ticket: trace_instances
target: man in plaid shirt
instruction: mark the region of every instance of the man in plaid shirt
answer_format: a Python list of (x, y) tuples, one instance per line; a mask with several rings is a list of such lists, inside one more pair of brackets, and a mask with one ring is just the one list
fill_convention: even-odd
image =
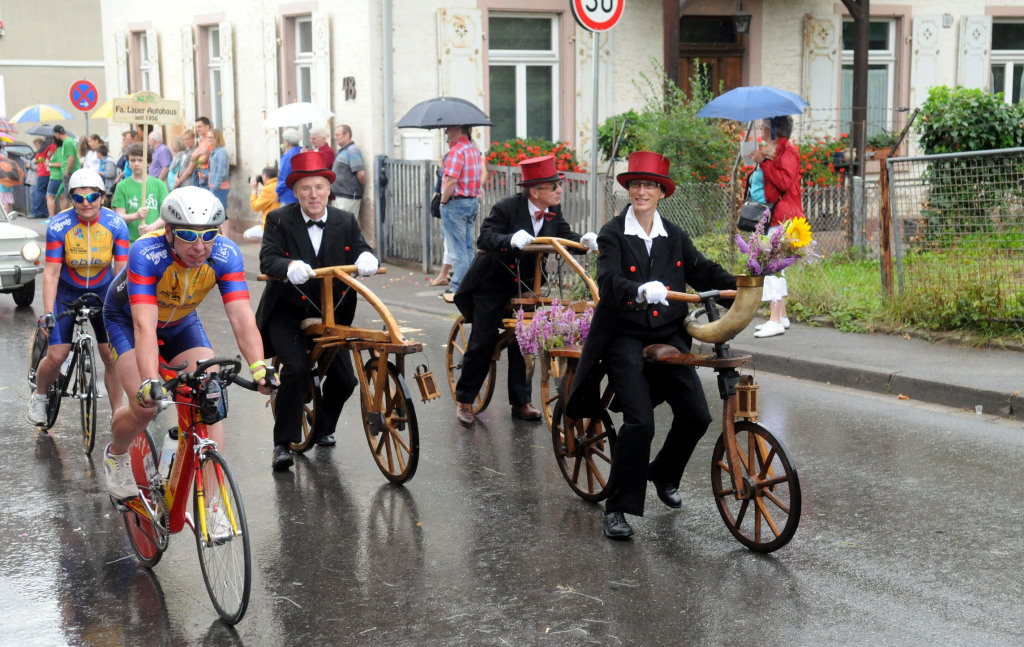
[(483, 170), (481, 153), (469, 140), (470, 126), (449, 126), (446, 132), (450, 150), (445, 159), (443, 172), (444, 176), (441, 191), (441, 216), (443, 232), (452, 260), (453, 272), (447, 293), (454, 294), (468, 269), (474, 253), (473, 244), (474, 222), (478, 212)]

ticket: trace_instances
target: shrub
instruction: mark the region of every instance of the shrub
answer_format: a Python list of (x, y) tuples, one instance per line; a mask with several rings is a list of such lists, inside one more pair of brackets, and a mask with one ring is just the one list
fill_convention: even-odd
[[(634, 110), (630, 110), (607, 119), (598, 129), (598, 144), (601, 154), (605, 160), (610, 160), (612, 156), (612, 148), (615, 142), (615, 137), (622, 131), (622, 136), (618, 143), (616, 154), (617, 159), (626, 158), (631, 153), (641, 149), (638, 143), (637, 129), (640, 123), (640, 116)], [(626, 122), (625, 130), (622, 129), (624, 121)]]
[(485, 159), (488, 164), (504, 166), (515, 166), (524, 159), (548, 155), (554, 155), (557, 169), (563, 172), (583, 172), (587, 169), (577, 160), (575, 152), (567, 142), (553, 142), (539, 138), (517, 138), (501, 142), (495, 141), (485, 155)]
[(1024, 145), (1024, 106), (1006, 104), (1002, 93), (990, 94), (980, 89), (973, 88), (937, 86), (930, 89), (928, 98), (921, 107), (921, 114), (914, 127), (919, 136), (919, 143), (926, 154), (934, 154), (1006, 148)]
[(847, 136), (844, 132), (837, 140), (828, 135), (819, 139), (798, 144), (801, 157), (801, 184), (806, 187), (837, 186), (842, 183), (843, 175), (843, 169), (837, 170), (834, 165), (835, 154), (842, 151), (847, 147)]

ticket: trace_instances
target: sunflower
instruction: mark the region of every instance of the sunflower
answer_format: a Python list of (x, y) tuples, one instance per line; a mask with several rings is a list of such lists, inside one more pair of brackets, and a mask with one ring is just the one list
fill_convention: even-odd
[(808, 245), (812, 242), (812, 232), (806, 218), (798, 217), (790, 220), (786, 226), (786, 234), (790, 238), (793, 248), (799, 248)]

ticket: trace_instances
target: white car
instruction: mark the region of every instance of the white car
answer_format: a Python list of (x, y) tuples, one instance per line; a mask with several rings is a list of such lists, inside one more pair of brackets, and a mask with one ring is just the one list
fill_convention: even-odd
[(29, 228), (0, 221), (0, 292), (11, 293), (17, 306), (21, 307), (31, 305), (35, 295), (35, 277), (43, 272), (43, 246), (39, 234)]

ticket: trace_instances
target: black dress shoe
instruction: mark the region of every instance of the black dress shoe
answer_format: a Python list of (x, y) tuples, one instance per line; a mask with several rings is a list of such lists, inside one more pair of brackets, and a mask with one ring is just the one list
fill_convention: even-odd
[(630, 538), (633, 534), (633, 530), (626, 520), (622, 512), (606, 512), (603, 517), (602, 525), (603, 533), (607, 538), (619, 540)]
[(336, 441), (333, 434), (328, 434), (318, 438), (315, 442), (318, 446), (325, 447), (332, 447), (336, 445)]
[(674, 509), (681, 509), (682, 501), (676, 487), (668, 483), (661, 482), (654, 478), (649, 478), (655, 488), (658, 498), (667, 506)]
[(272, 467), (274, 471), (281, 471), (289, 469), (293, 464), (293, 459), (290, 450), (289, 445), (284, 443), (275, 445), (272, 460)]

